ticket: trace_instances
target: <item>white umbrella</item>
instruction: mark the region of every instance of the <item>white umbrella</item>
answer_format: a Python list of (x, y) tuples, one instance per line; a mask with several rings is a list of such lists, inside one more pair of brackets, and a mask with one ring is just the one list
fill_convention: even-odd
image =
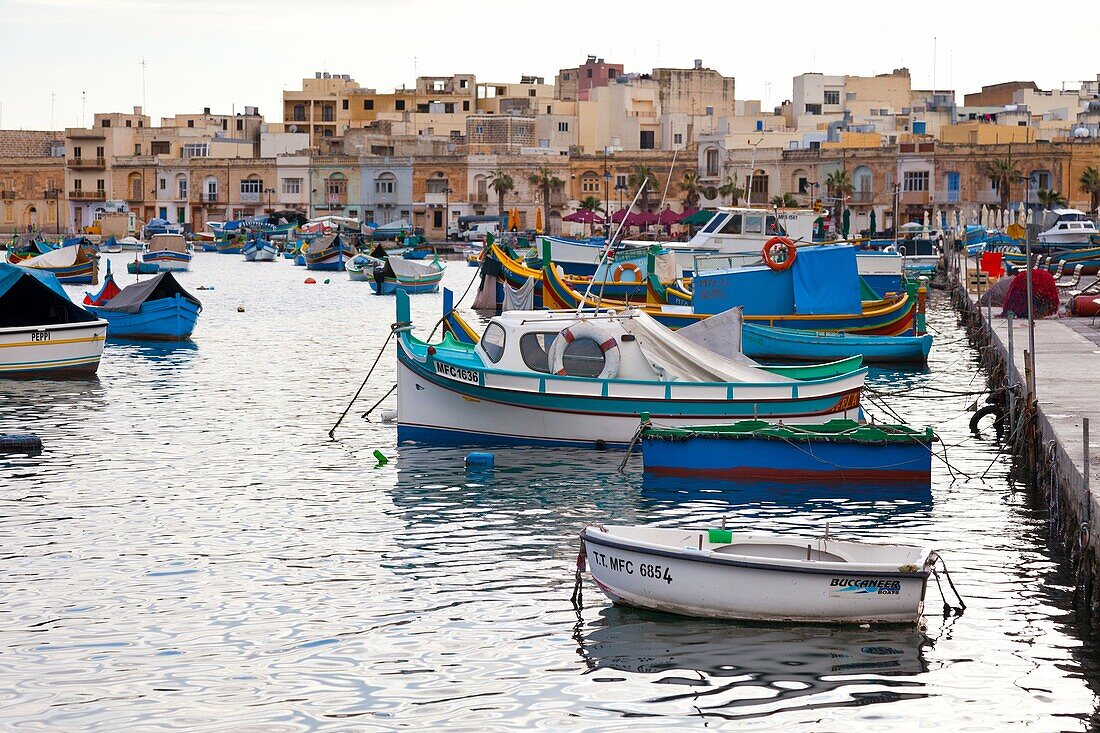
[(923, 210), (922, 220), (923, 228), (928, 230), (929, 226), (929, 214), (928, 210)]
[(1033, 212), (1030, 210), (1027, 211), (1026, 220), (1026, 224), (1029, 225), (1033, 224)]
[(1018, 211), (1017, 224), (1022, 227), (1026, 225), (1026, 215), (1027, 211), (1025, 207), (1021, 205), (1020, 209)]
[(988, 215), (986, 206), (983, 204), (980, 211), (979, 221), (979, 225), (984, 228), (988, 228)]

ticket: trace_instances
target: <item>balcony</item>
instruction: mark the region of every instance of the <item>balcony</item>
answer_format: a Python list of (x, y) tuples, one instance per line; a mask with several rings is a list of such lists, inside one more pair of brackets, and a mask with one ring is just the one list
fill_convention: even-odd
[[(217, 193), (199, 193), (195, 195), (195, 202), (200, 205), (207, 204), (219, 204), (219, 198)], [(224, 201), (220, 202), (224, 204)]]
[(73, 168), (104, 168), (106, 165), (106, 159), (103, 157), (89, 158), (76, 157), (67, 160), (68, 167)]
[(0, 191), (0, 200), (13, 200), (17, 197), (14, 191)]
[(69, 192), (69, 197), (71, 200), (82, 201), (102, 201), (106, 200), (106, 191), (101, 189), (102, 190), (73, 190)]
[(900, 203), (903, 205), (928, 205), (930, 202), (930, 195), (928, 191), (903, 191), (900, 195)]
[(960, 190), (948, 190), (942, 194), (942, 199), (944, 203), (953, 204), (957, 204), (960, 199)]
[(867, 205), (873, 203), (874, 197), (874, 193), (871, 191), (853, 191), (850, 196), (850, 203), (854, 205)]
[(489, 197), (487, 193), (473, 193), (469, 195), (469, 202), (473, 204), (480, 204), (485, 205), (489, 203)]
[(995, 190), (988, 189), (979, 191), (975, 198), (976, 203), (985, 204), (1000, 204), (1000, 194)]
[(261, 193), (257, 192), (241, 192), (239, 199), (242, 204), (259, 204), (261, 199)]

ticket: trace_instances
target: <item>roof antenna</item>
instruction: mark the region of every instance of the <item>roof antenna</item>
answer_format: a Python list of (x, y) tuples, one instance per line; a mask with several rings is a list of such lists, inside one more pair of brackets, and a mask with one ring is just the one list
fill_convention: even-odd
[(142, 109), (147, 115), (146, 92), (146, 71), (147, 63), (145, 57), (143, 56), (140, 61), (140, 65), (142, 69)]

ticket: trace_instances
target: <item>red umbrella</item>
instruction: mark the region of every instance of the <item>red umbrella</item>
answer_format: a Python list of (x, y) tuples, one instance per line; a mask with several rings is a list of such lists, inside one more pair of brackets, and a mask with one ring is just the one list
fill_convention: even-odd
[(598, 213), (592, 210), (582, 209), (564, 217), (562, 220), (566, 222), (590, 224), (599, 223), (603, 223), (603, 217)]
[(633, 226), (644, 227), (658, 223), (658, 215), (647, 212), (632, 212), (626, 217), (625, 226)]
[(620, 223), (623, 219), (629, 213), (629, 209), (621, 208), (613, 213), (612, 212), (611, 218), (612, 222), (616, 223)]
[(684, 215), (676, 212), (672, 211), (670, 207), (666, 207), (658, 216), (658, 223), (662, 225), (669, 225), (677, 223), (682, 219)]

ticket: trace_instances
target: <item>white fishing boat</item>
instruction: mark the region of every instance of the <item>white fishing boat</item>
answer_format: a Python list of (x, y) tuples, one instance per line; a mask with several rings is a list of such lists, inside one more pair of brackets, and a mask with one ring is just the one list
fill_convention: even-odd
[(1086, 213), (1075, 209), (1054, 209), (1044, 212), (1038, 239), (1041, 244), (1048, 247), (1053, 246), (1061, 248), (1084, 247), (1091, 245), (1092, 237), (1099, 233), (1095, 224)]
[(841, 623), (917, 623), (922, 613), (927, 580), (939, 556), (928, 548), (897, 544), (872, 544), (821, 537), (817, 538), (734, 533), (721, 529), (699, 530), (658, 528), (645, 526), (589, 526), (580, 534), (589, 572), (602, 591), (617, 604), (689, 616), (777, 622)]
[(150, 238), (147, 248), (142, 254), (142, 262), (149, 264), (156, 264), (160, 270), (175, 271), (185, 271), (189, 269), (192, 257), (192, 248), (181, 234), (155, 234)]
[(108, 323), (71, 302), (55, 276), (46, 272), (33, 271), (0, 263), (0, 377), (50, 377), (93, 373), (97, 370), (103, 350)]

